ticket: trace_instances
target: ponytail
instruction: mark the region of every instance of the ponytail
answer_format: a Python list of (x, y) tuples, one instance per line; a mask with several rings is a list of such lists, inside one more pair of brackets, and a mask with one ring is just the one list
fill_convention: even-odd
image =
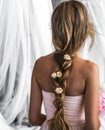
[(54, 102), (52, 103), (55, 105), (56, 109), (56, 111), (54, 115), (53, 119), (49, 120), (48, 122), (49, 126), (49, 130), (70, 130), (70, 127), (67, 122), (64, 116), (64, 108), (63, 103), (65, 95), (67, 82), (66, 82), (69, 76), (69, 71), (71, 66), (72, 68), (72, 57), (70, 55), (66, 54), (62, 55), (62, 53), (57, 53), (54, 55), (54, 59), (58, 62), (58, 66), (56, 67), (55, 72), (53, 72), (51, 76), (52, 78), (52, 82), (53, 86), (52, 86), (54, 90), (55, 98)]
[(55, 73), (54, 71), (51, 76), (52, 78), (52, 87), (54, 91), (55, 97), (55, 99), (53, 103), (55, 105), (56, 109), (56, 111), (53, 118), (48, 121), (49, 129), (47, 130), (71, 130), (70, 125), (68, 125), (67, 121), (64, 116), (64, 110), (63, 101), (64, 101), (67, 84), (67, 80), (71, 72), (73, 64), (73, 55), (77, 53), (78, 50), (84, 46), (85, 41), (89, 35), (92, 40), (92, 44), (90, 45), (93, 45), (94, 37), (94, 28), (92, 24), (90, 23), (88, 15), (86, 8), (81, 2), (74, 0), (69, 0), (71, 1), (66, 1), (61, 3), (60, 5), (56, 7), (52, 15), (51, 23), (52, 29), (52, 38), (53, 44), (55, 48), (57, 53), (54, 54), (54, 59), (57, 63), (58, 64), (55, 69)]

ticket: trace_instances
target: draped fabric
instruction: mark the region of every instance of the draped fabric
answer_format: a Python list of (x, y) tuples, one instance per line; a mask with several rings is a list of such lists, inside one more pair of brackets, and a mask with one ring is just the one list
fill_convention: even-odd
[[(31, 74), (32, 70), (35, 60), (41, 56), (41, 55), (45, 55), (49, 53), (54, 49), (52, 49), (51, 38), (51, 29), (50, 22), (52, 11), (52, 5), (50, 0), (40, 0), (42, 1), (36, 0), (0, 0), (0, 114), (0, 130), (7, 130), (6, 125), (9, 124), (15, 127), (16, 126), (20, 127), (19, 126), (23, 124), (27, 124), (28, 122), (28, 114), (29, 100), (30, 88)], [(1, 123), (4, 124), (4, 128), (3, 125), (1, 127)], [(11, 130), (9, 127), (7, 128)]]
[[(84, 96), (82, 95), (78, 95), (80, 96), (65, 96), (63, 103), (65, 112), (65, 117), (68, 123), (68, 124), (72, 129), (73, 130), (85, 130), (85, 114), (83, 102), (84, 102), (83, 99)], [(54, 99), (55, 101), (55, 97), (54, 93), (43, 91), (42, 91), (44, 106), (45, 106), (46, 116), (47, 118), (43, 123), (41, 127), (41, 130), (48, 130), (48, 128), (47, 121), (53, 118), (54, 114), (56, 110), (56, 108), (53, 103)]]
[[(30, 87), (31, 75), (34, 63), (40, 56), (48, 54), (54, 50), (52, 45), (51, 36), (51, 24), (50, 26), (52, 10), (52, 4), (50, 0), (0, 0), (0, 130), (13, 130), (17, 129), (21, 130), (25, 130), (30, 129), (28, 130), (39, 129), (36, 127), (29, 127), (28, 119), (28, 115), (30, 92)], [(105, 81), (105, 27), (104, 22), (105, 24), (105, 16), (104, 11), (105, 13), (104, 5), (105, 7), (105, 1), (103, 0), (97, 1), (99, 0), (80, 0), (85, 4), (89, 12), (90, 17), (95, 26), (96, 34), (95, 43), (93, 47), (90, 52), (88, 52), (89, 40), (88, 38), (87, 43), (80, 53), (84, 58), (89, 59), (95, 62), (99, 65), (100, 75), (100, 83), (104, 83)], [(105, 114), (103, 114), (99, 117), (102, 123), (102, 130), (104, 130), (105, 126), (103, 122), (105, 122)], [(56, 5), (54, 0), (52, 1)]]
[[(86, 58), (91, 60), (98, 64), (100, 72), (100, 83), (101, 83), (105, 82), (105, 24), (104, 26), (105, 19), (105, 15), (104, 11), (105, 1), (103, 0), (97, 1), (99, 0), (91, 0), (91, 3), (90, 0), (85, 0), (87, 1), (84, 1), (84, 3), (86, 6), (88, 10), (90, 17), (90, 18), (93, 23), (95, 27), (95, 41), (94, 45), (89, 52), (87, 51), (86, 50), (86, 49), (88, 45), (85, 46), (84, 51)], [(82, 0), (80, 0), (82, 1), (84, 0)]]

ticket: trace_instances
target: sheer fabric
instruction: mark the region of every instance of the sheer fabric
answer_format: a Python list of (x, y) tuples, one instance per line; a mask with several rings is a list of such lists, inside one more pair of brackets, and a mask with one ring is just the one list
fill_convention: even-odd
[[(49, 53), (54, 49), (52, 49), (51, 38), (51, 31), (50, 22), (52, 11), (52, 4), (50, 0), (40, 0), (42, 1), (36, 0), (0, 0), (0, 114), (0, 130), (12, 130), (12, 128), (7, 125), (12, 125), (13, 127), (18, 126), (17, 129), (22, 129), (22, 122), (25, 126), (25, 124), (29, 125), (28, 122), (28, 113), (30, 88), (31, 74), (32, 70), (35, 60), (41, 56), (41, 55), (45, 55)], [(1, 123), (3, 124), (5, 125), (1, 125)]]

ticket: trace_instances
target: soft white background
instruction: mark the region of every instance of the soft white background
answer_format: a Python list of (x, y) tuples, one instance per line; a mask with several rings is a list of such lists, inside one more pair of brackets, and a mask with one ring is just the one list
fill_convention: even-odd
[[(50, 0), (0, 0), (0, 130), (13, 130), (17, 129), (22, 130), (28, 130), (26, 129), (33, 130), (35, 127), (28, 127), (28, 112), (30, 92), (30, 87), (31, 75), (34, 63), (35, 63), (36, 59), (43, 55), (45, 55), (53, 51), (53, 48), (51, 38), (51, 31), (50, 20), (53, 9), (52, 4)], [(90, 52), (88, 52), (89, 40), (87, 38), (86, 45), (80, 53), (84, 58), (89, 59), (93, 61), (99, 65), (100, 73), (100, 84), (103, 84), (105, 81), (105, 12), (105, 0), (80, 0), (85, 4), (89, 12), (91, 19), (95, 26), (96, 34), (95, 43), (93, 47)], [(100, 119), (102, 123), (102, 129), (100, 130), (105, 130), (105, 115), (100, 115)], [(54, 5), (58, 4), (59, 0), (53, 0)]]

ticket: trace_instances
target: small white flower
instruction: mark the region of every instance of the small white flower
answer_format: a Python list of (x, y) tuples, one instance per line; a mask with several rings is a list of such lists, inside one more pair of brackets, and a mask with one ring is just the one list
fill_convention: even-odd
[(57, 87), (55, 90), (55, 91), (57, 94), (61, 94), (63, 91), (64, 90), (60, 87)]
[(66, 54), (62, 57), (66, 60), (71, 60), (71, 58), (69, 54)]
[(51, 77), (55, 79), (57, 76), (56, 72), (53, 72), (51, 75)]
[(56, 74), (56, 75), (58, 78), (62, 77), (62, 72), (61, 71), (57, 71)]

